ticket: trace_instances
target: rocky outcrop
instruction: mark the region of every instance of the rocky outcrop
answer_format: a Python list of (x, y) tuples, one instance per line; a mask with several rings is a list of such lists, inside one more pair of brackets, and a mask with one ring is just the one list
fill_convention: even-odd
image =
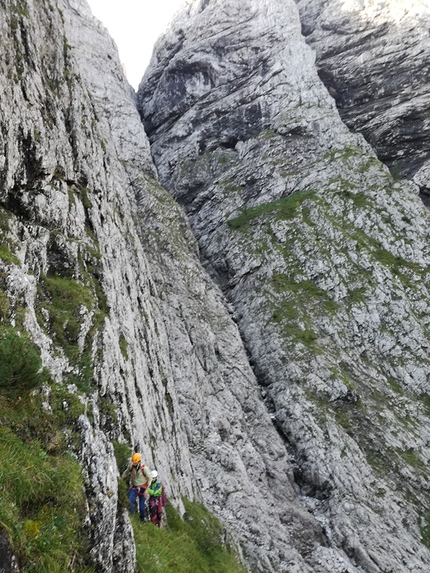
[[(1, 10), (4, 53), (0, 91), (2, 163), (0, 167), (2, 322), (27, 331), (41, 349), (43, 361), (54, 377), (85, 404), (86, 415), (79, 417), (80, 444), (72, 444), (85, 476), (90, 556), (98, 571), (134, 572), (135, 566), (133, 536), (127, 513), (118, 506), (117, 471), (113, 442), (139, 448), (148, 464), (157, 468), (165, 481), (170, 500), (181, 510), (181, 495), (203, 502), (221, 518), (241, 554), (253, 570), (312, 571), (317, 558), (329, 564), (344, 561), (335, 549), (326, 546), (322, 525), (306, 510), (297, 495), (289, 454), (264, 403), (236, 325), (221, 291), (213, 284), (199, 262), (198, 249), (183, 212), (160, 185), (130, 89), (123, 76), (114, 45), (82, 0), (41, 1), (36, 4), (10, 0)], [(47, 387), (45, 409), (53, 411)]]
[(394, 176), (415, 177), (424, 194), (428, 194), (429, 129), (428, 112), (430, 40), (429, 35), (430, 12), (427, 4), (419, 1), (404, 3), (393, 0), (370, 2), (299, 0), (297, 4), (300, 10), (302, 29), (308, 43), (316, 51), (316, 63), (319, 75), (337, 104), (342, 119), (353, 131), (362, 133), (371, 144), (380, 159), (390, 167)]
[[(160, 40), (138, 94), (139, 110), (150, 139), (150, 146), (113, 43), (84, 0), (8, 0), (0, 6), (2, 45), (0, 96), (0, 322), (27, 332), (40, 348), (44, 364), (70, 395), (77, 395), (85, 413), (78, 418), (79, 443), (69, 442), (84, 471), (90, 558), (99, 572), (130, 573), (135, 570), (135, 548), (128, 514), (118, 505), (118, 469), (114, 451), (118, 444), (139, 448), (148, 464), (160, 471), (170, 500), (181, 511), (181, 496), (202, 502), (220, 518), (249, 571), (297, 573), (428, 572), (429, 406), (428, 322), (429, 278), (428, 215), (413, 184), (395, 181), (365, 140), (347, 130), (317, 73), (313, 53), (304, 40), (296, 4), (282, 0), (189, 2), (167, 35)], [(46, 386), (44, 408), (55, 415), (55, 405)], [(3, 536), (6, 570), (15, 563)]]
[(0, 536), (0, 573), (17, 573), (18, 570), (15, 558), (12, 555), (7, 541), (4, 536)]
[[(162, 385), (162, 373), (151, 364), (151, 356), (144, 345), (148, 343), (153, 354), (167, 344), (161, 318), (150, 303), (152, 284), (142, 247), (135, 241), (136, 227), (133, 221), (135, 199), (126, 166), (126, 161), (147, 175), (155, 174), (145, 137), (113, 44), (102, 27), (92, 17), (86, 2), (41, 3), (9, 2), (1, 8), (5, 56), (2, 60), (1, 107), (1, 177), (2, 243), (14, 252), (8, 259), (2, 258), (2, 289), (8, 297), (8, 311), (3, 318), (18, 328), (25, 328), (41, 348), (43, 360), (57, 380), (86, 395), (88, 416), (81, 419), (82, 445), (79, 452), (86, 480), (93, 559), (101, 571), (111, 571), (117, 536), (127, 534), (130, 542), (124, 546), (120, 571), (134, 571), (134, 548), (129, 525), (124, 527), (124, 515), (117, 513), (117, 469), (111, 439), (141, 447), (149, 464), (158, 466), (166, 476), (172, 466), (188, 464), (184, 433), (171, 428), (180, 423), (177, 413), (170, 413), (163, 394), (170, 389), (175, 397), (171, 376)], [(151, 441), (161, 434), (160, 419), (172, 437), (165, 449), (152, 453)], [(160, 391), (152, 391), (151, 409), (141, 399), (154, 378)], [(172, 500), (179, 496), (179, 489), (171, 485)], [(189, 482), (181, 485), (185, 495)]]
[[(222, 2), (189, 2), (168, 33), (157, 42), (152, 62), (139, 88), (138, 101), (161, 182), (185, 208), (209, 273), (222, 289), (232, 308), (268, 407), (293, 461), (295, 484), (304, 507), (321, 523), (326, 538), (300, 552), (311, 571), (428, 571), (430, 556), (424, 536), (428, 511), (428, 395), (429, 385), (428, 344), (429, 264), (428, 215), (413, 184), (396, 181), (363, 138), (350, 132), (339, 116), (334, 101), (319, 78), (311, 51), (301, 36), (301, 24), (293, 2)], [(296, 570), (282, 559), (271, 570)]]

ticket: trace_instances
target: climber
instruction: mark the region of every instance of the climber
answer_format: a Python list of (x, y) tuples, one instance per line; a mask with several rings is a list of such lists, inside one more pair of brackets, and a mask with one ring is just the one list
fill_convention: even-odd
[(143, 523), (145, 520), (145, 501), (148, 496), (147, 489), (151, 483), (152, 479), (151, 473), (148, 467), (142, 463), (140, 453), (134, 453), (131, 459), (131, 465), (126, 469), (122, 475), (122, 479), (131, 478), (131, 486), (129, 490), (128, 498), (130, 503), (130, 513), (134, 513), (136, 498), (137, 496), (139, 499), (139, 507), (140, 519)]
[(148, 489), (149, 501), (149, 506), (150, 516), (152, 523), (159, 527), (161, 526), (162, 510), (166, 504), (167, 500), (164, 487), (158, 479), (158, 472), (154, 470), (151, 472), (152, 478), (151, 483)]

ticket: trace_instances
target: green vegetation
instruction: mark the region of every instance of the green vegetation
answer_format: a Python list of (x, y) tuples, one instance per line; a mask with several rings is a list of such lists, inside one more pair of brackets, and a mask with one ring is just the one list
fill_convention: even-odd
[(19, 265), (20, 263), (19, 259), (12, 252), (16, 245), (11, 241), (6, 238), (6, 235), (9, 230), (9, 226), (10, 214), (4, 209), (0, 208), (0, 258), (4, 263), (8, 264), (14, 264)]
[(363, 302), (365, 298), (366, 288), (364, 287), (359, 287), (361, 288), (353, 289), (349, 290), (348, 293), (349, 297), (348, 297), (350, 302), (353, 303), (359, 303)]
[[(91, 273), (92, 267), (89, 266), (87, 270), (82, 269), (86, 276), (89, 286), (80, 283), (73, 279), (55, 276), (42, 276), (38, 288), (38, 297), (39, 301), (37, 314), (39, 323), (42, 328), (46, 328), (54, 341), (63, 349), (71, 364), (78, 368), (78, 373), (69, 375), (69, 381), (75, 383), (82, 391), (89, 391), (92, 385), (93, 373), (93, 351), (92, 344), (97, 332), (102, 326), (107, 312), (105, 296), (98, 283)], [(78, 344), (78, 339), (81, 332), (82, 323), (87, 313), (93, 312), (92, 325), (86, 336), (83, 349)]]
[(218, 520), (207, 510), (202, 506), (183, 499), (186, 513), (182, 521), (178, 514), (169, 503), (166, 508), (168, 529), (158, 528), (149, 523), (142, 525), (138, 519), (133, 519), (134, 532), (136, 544), (137, 568), (137, 573), (155, 573), (159, 572), (172, 573), (245, 573), (245, 569), (239, 564), (233, 551), (222, 544), (222, 527)]
[(27, 5), (25, 1), (23, 0), (18, 0), (15, 4), (10, 7), (11, 12), (17, 14), (17, 15), (22, 17), (29, 18), (29, 14)]
[(352, 157), (363, 157), (364, 154), (362, 149), (357, 146), (353, 145), (349, 145), (344, 148), (330, 151), (324, 154), (324, 159), (328, 159), (332, 161), (340, 160), (345, 163)]
[(422, 541), (425, 546), (430, 549), (430, 517), (428, 514), (423, 520), (423, 522), (420, 528), (421, 531)]
[(10, 310), (10, 303), (9, 298), (6, 293), (0, 291), (0, 320), (2, 321), (8, 317)]
[(13, 254), (8, 246), (5, 242), (4, 242), (0, 244), (0, 259), (7, 264), (14, 264), (19, 265), (20, 263), (19, 259)]
[(326, 296), (324, 291), (322, 290), (310, 280), (305, 280), (298, 282), (292, 280), (292, 278), (284, 274), (274, 274), (272, 277), (272, 283), (276, 291), (281, 293), (287, 291), (295, 293), (304, 292), (305, 295), (309, 297), (321, 297)]
[[(117, 464), (120, 474), (126, 469), (129, 459), (132, 454), (131, 448), (126, 444), (120, 443), (116, 441), (113, 441), (114, 452)], [(124, 508), (128, 507), (128, 489), (126, 481), (119, 479), (118, 482), (118, 502), (119, 506)]]
[[(32, 572), (43, 573), (62, 573), (72, 570), (77, 573), (89, 573), (93, 570), (84, 562), (83, 557), (87, 552), (83, 532), (85, 505), (83, 482), (79, 464), (68, 452), (64, 430), (67, 429), (69, 444), (79, 440), (79, 435), (75, 428), (77, 419), (84, 409), (77, 396), (71, 395), (61, 386), (53, 383), (45, 386), (46, 392), (30, 393), (28, 389), (49, 382), (48, 372), (40, 369), (40, 356), (28, 339), (9, 328), (5, 330), (0, 338), (0, 383), (2, 390), (0, 401), (0, 533), (7, 538), (13, 552), (18, 558), (22, 573)], [(50, 410), (42, 405), (49, 399)], [(13, 358), (18, 363), (12, 366)]]
[(347, 431), (352, 429), (352, 425), (351, 416), (348, 408), (345, 408), (343, 404), (340, 404), (338, 407), (334, 408), (334, 411), (336, 422)]
[(402, 258), (394, 256), (393, 254), (379, 246), (373, 253), (376, 259), (382, 264), (390, 267), (393, 273), (397, 275), (401, 275), (404, 273), (399, 269), (409, 269), (417, 273), (421, 274), (425, 269), (417, 263), (413, 263)]
[(399, 181), (401, 178), (401, 171), (399, 166), (397, 163), (393, 163), (389, 168), (391, 175), (395, 181)]
[(34, 388), (46, 382), (49, 377), (49, 373), (46, 369), (42, 369), (42, 364), (39, 352), (36, 346), (32, 344), (25, 334), (19, 335), (13, 328), (0, 327), (0, 389), (16, 393)]
[(126, 444), (115, 441), (113, 441), (114, 452), (116, 461), (120, 472), (126, 468), (128, 461), (132, 453), (130, 446)]
[(273, 202), (260, 205), (247, 209), (243, 209), (241, 214), (237, 217), (227, 221), (228, 226), (233, 229), (237, 229), (246, 228), (252, 220), (264, 214), (276, 212), (278, 219), (292, 219), (296, 216), (301, 205), (305, 199), (312, 198), (316, 192), (311, 189), (310, 189), (297, 192)]
[(369, 207), (370, 203), (365, 193), (361, 191), (359, 192), (354, 192), (350, 190), (343, 189), (342, 194), (346, 197), (352, 200), (356, 207), (360, 208), (364, 208)]
[(257, 133), (250, 138), (253, 139), (260, 139), (258, 138), (269, 139), (274, 137), (277, 135), (275, 131), (271, 129), (267, 129), (265, 130)]
[(425, 472), (427, 471), (425, 463), (422, 460), (417, 453), (412, 450), (408, 450), (406, 451), (398, 449), (398, 452), (401, 457), (406, 463), (414, 468), (424, 470)]
[(72, 347), (76, 344), (80, 329), (82, 317), (79, 313), (82, 304), (90, 312), (94, 305), (94, 299), (89, 289), (72, 279), (60, 277), (45, 276), (41, 281), (40, 291), (44, 290), (45, 295), (44, 306), (48, 309), (50, 316), (50, 323), (51, 329), (56, 339), (66, 352), (70, 358), (74, 357)]
[(85, 209), (89, 209), (92, 208), (92, 204), (89, 195), (91, 192), (90, 188), (83, 187), (79, 189), (81, 194), (82, 199), (82, 203)]
[(128, 358), (128, 353), (127, 351), (128, 347), (128, 343), (126, 339), (123, 334), (121, 334), (119, 339), (119, 343), (120, 349), (122, 354), (127, 361)]
[(315, 352), (320, 353), (320, 349), (315, 343), (317, 336), (313, 328), (313, 322), (311, 309), (318, 307), (318, 314), (322, 310), (328, 313), (332, 312), (336, 307), (336, 303), (330, 299), (326, 293), (310, 280), (295, 281), (289, 276), (282, 274), (273, 274), (271, 281), (272, 286), (275, 292), (282, 296), (281, 298), (277, 297), (273, 303), (272, 322), (280, 324), (282, 333), (288, 338), (296, 342), (300, 342), (306, 346), (312, 348)]

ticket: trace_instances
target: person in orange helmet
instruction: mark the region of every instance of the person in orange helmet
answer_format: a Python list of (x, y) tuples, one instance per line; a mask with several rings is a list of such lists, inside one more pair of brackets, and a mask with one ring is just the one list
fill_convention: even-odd
[(152, 476), (149, 469), (142, 461), (140, 453), (135, 452), (131, 459), (131, 465), (126, 469), (122, 475), (122, 479), (129, 478), (130, 486), (128, 497), (130, 504), (129, 508), (131, 513), (134, 513), (136, 498), (139, 497), (139, 509), (140, 519), (143, 523), (145, 520), (145, 500), (148, 495), (147, 490), (152, 480)]

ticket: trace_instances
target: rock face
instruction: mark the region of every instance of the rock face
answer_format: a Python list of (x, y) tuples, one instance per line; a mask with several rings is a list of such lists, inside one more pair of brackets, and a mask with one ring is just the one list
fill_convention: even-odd
[(0, 536), (0, 573), (17, 573), (18, 571), (16, 561), (11, 553), (7, 540), (2, 536)]
[(416, 181), (422, 189), (423, 193), (428, 194), (430, 186), (428, 179), (429, 142), (429, 78), (430, 40), (429, 36), (430, 8), (428, 3), (417, 1), (405, 3), (395, 0), (387, 0), (375, 2), (361, 2), (337, 0), (298, 0), (302, 25), (302, 30), (308, 43), (317, 53), (316, 63), (319, 75), (337, 104), (342, 119), (352, 131), (360, 132), (371, 144), (380, 159), (389, 166), (394, 174), (411, 178), (416, 175)]
[[(395, 181), (362, 136), (348, 131), (317, 72), (312, 51), (302, 37), (298, 11), (293, 1), (209, 0), (190, 2), (158, 45), (137, 97), (148, 139), (136, 108), (135, 96), (123, 75), (115, 46), (83, 0), (7, 0), (0, 5), (2, 46), (0, 94), (0, 320), (31, 335), (53, 377), (81, 399), (87, 413), (79, 418), (80, 443), (73, 446), (85, 476), (90, 554), (98, 572), (132, 573), (135, 569), (135, 549), (129, 517), (118, 503), (116, 443), (140, 449), (147, 464), (161, 472), (170, 501), (181, 511), (183, 496), (203, 503), (221, 519), (249, 572), (321, 573), (428, 572), (429, 406), (429, 218), (413, 183)], [(1, 535), (7, 556), (2, 567), (12, 571), (16, 563)], [(52, 408), (46, 387), (46, 409)]]
[[(189, 2), (166, 35), (157, 42), (152, 62), (139, 88), (138, 102), (161, 182), (185, 208), (208, 271), (228, 299), (270, 411), (293, 461), (294, 477), (303, 506), (323, 524), (325, 543), (314, 543), (302, 556), (312, 571), (429, 571), (430, 555), (422, 539), (428, 513), (428, 397), (430, 369), (428, 359), (429, 252), (428, 215), (413, 184), (396, 181), (365, 140), (347, 129), (317, 72), (313, 56), (300, 33), (301, 24), (294, 4), (283, 1), (260, 2), (231, 0), (226, 2)], [(296, 570), (281, 559), (272, 570)]]
[[(147, 140), (129, 86), (124, 79), (114, 45), (82, 0), (55, 1), (36, 3), (11, 1), (1, 7), (3, 48), (0, 106), (2, 248), (1, 252), (2, 322), (27, 331), (41, 349), (43, 360), (54, 377), (85, 402), (87, 415), (80, 418), (81, 443), (77, 451), (85, 475), (91, 557), (98, 571), (132, 572), (135, 568), (133, 537), (127, 514), (117, 506), (117, 466), (112, 442), (138, 447), (147, 463), (163, 475), (171, 501), (181, 509), (181, 495), (204, 503), (221, 517), (243, 557), (253, 569), (312, 571), (317, 557), (329, 561), (341, 560), (336, 549), (326, 547), (322, 527), (299, 500), (287, 449), (267, 410), (236, 325), (224, 297), (201, 266), (195, 241), (182, 211), (158, 183)], [(257, 520), (264, 495), (265, 514)], [(52, 409), (46, 390), (46, 408)]]

